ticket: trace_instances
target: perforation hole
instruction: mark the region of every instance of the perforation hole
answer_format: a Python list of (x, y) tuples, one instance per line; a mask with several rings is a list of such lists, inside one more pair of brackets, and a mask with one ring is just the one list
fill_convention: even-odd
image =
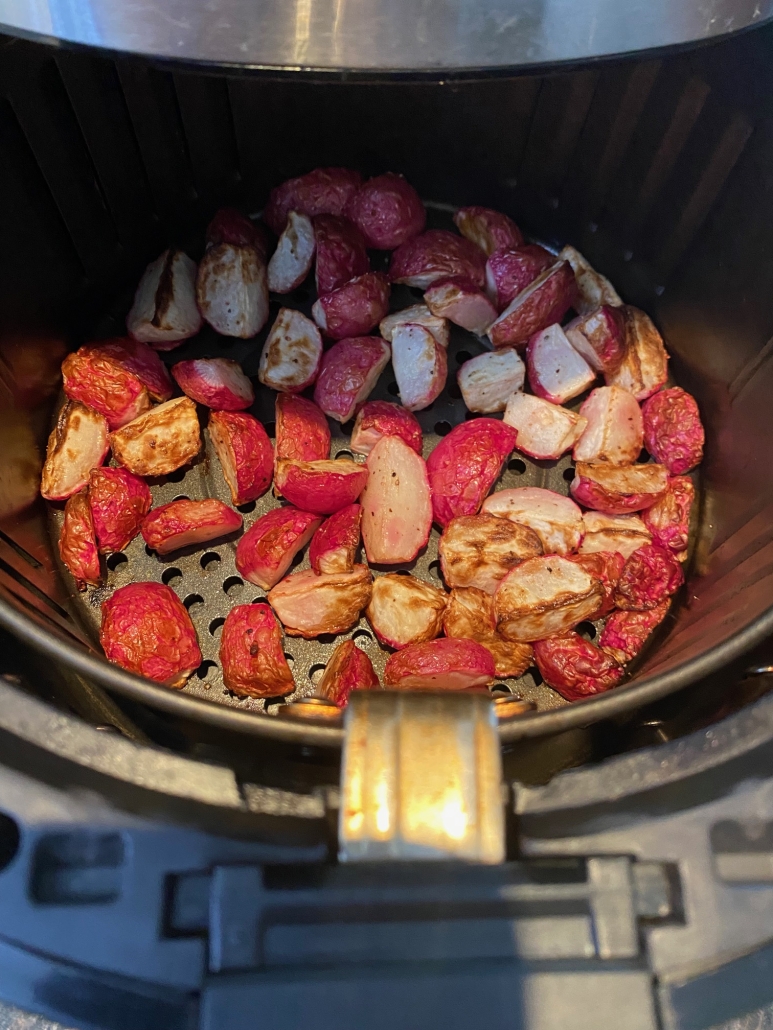
[(256, 507), (256, 501), (251, 501), (244, 504), (235, 506), (238, 511), (243, 514), (250, 514), (255, 511)]
[(596, 627), (591, 622), (582, 622), (577, 626), (576, 630), (582, 638), (588, 641), (593, 641), (597, 634)]
[(276, 432), (276, 423), (272, 421), (270, 422), (264, 423), (264, 428), (269, 438), (275, 438)]
[(180, 494), (182, 495), (178, 495), (173, 498), (173, 502), (184, 501), (189, 501), (190, 497), (188, 495), (184, 495)]
[(328, 633), (320, 634), (317, 638), (321, 644), (332, 644), (336, 639), (336, 634)]
[(440, 420), (434, 424), (434, 430), (439, 436), (443, 437), (449, 434), (453, 428), (450, 422), (446, 420)]
[(397, 382), (395, 381), (390, 383), (387, 387), (387, 391), (390, 395), (394, 396), (398, 396), (399, 392), (399, 388)]
[(123, 552), (118, 552), (111, 554), (107, 557), (106, 562), (107, 568), (111, 571), (115, 571), (123, 565), (128, 563), (128, 558)]
[(507, 469), (517, 475), (521, 475), (525, 473), (527, 468), (525, 462), (520, 459), (512, 459), (508, 462)]
[(575, 477), (575, 471), (574, 467), (569, 467), (563, 471), (563, 479), (567, 482), (571, 482)]
[(207, 552), (200, 558), (200, 565), (204, 571), (210, 571), (216, 568), (221, 563), (221, 556), (215, 552)]
[(196, 674), (199, 680), (203, 680), (207, 679), (212, 671), (217, 669), (217, 663), (211, 660), (204, 660), (197, 670)]
[(291, 564), (291, 568), (296, 568), (302, 564), (304, 557), (303, 551), (301, 549), (294, 557)]
[(439, 581), (441, 580), (441, 565), (439, 560), (435, 560), (430, 562), (428, 568), (431, 577)]
[(183, 604), (189, 612), (198, 608), (204, 605), (204, 599), (198, 594), (193, 593), (186, 596), (183, 600)]
[(225, 622), (225, 618), (219, 617), (211, 621), (208, 628), (210, 634), (214, 637), (220, 635), (223, 626)]
[(223, 590), (226, 595), (230, 597), (234, 597), (239, 595), (244, 587), (244, 582), (239, 576), (233, 576), (226, 579), (223, 584)]
[(145, 554), (149, 557), (155, 557), (155, 551), (147, 545), (144, 546)]
[(314, 686), (318, 684), (325, 670), (325, 666), (321, 664), (314, 664), (309, 670), (309, 679)]
[(292, 671), (295, 661), (294, 656), (287, 652), (284, 652), (284, 656), (288, 666)]
[(347, 449), (342, 449), (337, 452), (335, 456), (336, 459), (344, 459), (353, 460), (354, 457), (353, 452)]
[(178, 483), (182, 482), (184, 480), (186, 473), (186, 469), (183, 468), (176, 470), (168, 475), (166, 477), (167, 482)]
[(352, 640), (359, 648), (368, 648), (373, 642), (373, 636), (368, 630), (357, 630), (352, 636)]
[(182, 579), (182, 572), (179, 568), (171, 567), (164, 570), (162, 574), (162, 582), (166, 585), (170, 586)]

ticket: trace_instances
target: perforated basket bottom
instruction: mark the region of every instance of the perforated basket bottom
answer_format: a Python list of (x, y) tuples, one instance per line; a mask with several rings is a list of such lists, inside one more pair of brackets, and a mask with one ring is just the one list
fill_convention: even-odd
[[(188, 693), (251, 711), (275, 714), (277, 705), (311, 694), (336, 645), (350, 637), (368, 654), (380, 679), (390, 650), (381, 647), (365, 617), (347, 634), (310, 640), (285, 635), (285, 652), (294, 676), (296, 690), (285, 698), (269, 699), (239, 698), (224, 687), (218, 655), (222, 625), (231, 606), (265, 599), (265, 591), (241, 579), (234, 564), (238, 533), (232, 538), (162, 557), (147, 549), (140, 535), (123, 552), (107, 556), (107, 585), (79, 593), (65, 570), (74, 607), (87, 632), (97, 638), (101, 605), (116, 588), (138, 581), (164, 582), (176, 592), (188, 609), (197, 631), (204, 662), (183, 689)], [(452, 325), (448, 354), (448, 381), (441, 395), (429, 408), (416, 414), (424, 433), (424, 458), (454, 425), (474, 416), (467, 411), (456, 382), (456, 371), (463, 362), (487, 349), (476, 337)], [(162, 358), (170, 364), (193, 357), (226, 356), (238, 360), (255, 385), (256, 399), (251, 410), (273, 438), (275, 393), (257, 382), (258, 363), (268, 328), (252, 340), (228, 340), (208, 330)], [(181, 497), (193, 499), (216, 497), (230, 504), (230, 495), (208, 435), (204, 430), (205, 448), (194, 464), (167, 477), (164, 483), (151, 484), (154, 507)], [(574, 472), (570, 454), (556, 461), (535, 461), (514, 451), (493, 489), (539, 486), (567, 495)], [(564, 706), (567, 702), (544, 684), (536, 670), (529, 670), (522, 677), (498, 681), (492, 689), (507, 689), (545, 711)], [(427, 547), (412, 564), (400, 566), (426, 582), (442, 585), (438, 555), (439, 531), (433, 527)], [(352, 423), (342, 426), (330, 419), (332, 438), (331, 456), (366, 460), (348, 450)], [(280, 503), (270, 490), (261, 499), (241, 507), (245, 528)], [(393, 370), (388, 364), (370, 399), (399, 401)], [(96, 338), (122, 333), (125, 306), (106, 318), (94, 334)], [(392, 310), (399, 310), (421, 299), (421, 292), (397, 286), (392, 293)], [(304, 286), (282, 300), (284, 305), (310, 312), (313, 296)], [(431, 212), (430, 225), (452, 227), (447, 212), (437, 208)], [(51, 509), (51, 531), (57, 541), (62, 519), (62, 511)], [(591, 640), (599, 626), (584, 622), (578, 629)], [(307, 553), (302, 554), (291, 571), (309, 568)], [(281, 304), (274, 297), (268, 327), (272, 324)], [(202, 409), (201, 425), (206, 426), (207, 412)], [(372, 569), (376, 576), (393, 569)]]

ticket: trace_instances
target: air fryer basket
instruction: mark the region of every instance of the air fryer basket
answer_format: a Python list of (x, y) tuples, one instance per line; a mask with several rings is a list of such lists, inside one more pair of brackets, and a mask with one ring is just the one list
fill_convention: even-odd
[[(174, 240), (194, 250), (213, 209), (227, 202), (257, 212), (274, 183), (319, 164), (353, 165), (369, 175), (385, 169), (401, 170), (430, 202), (439, 225), (453, 205), (478, 202), (506, 210), (535, 238), (555, 247), (570, 241), (613, 281), (626, 300), (648, 310), (664, 332), (676, 380), (697, 395), (707, 427), (707, 452), (702, 474), (703, 501), (695, 557), (684, 597), (664, 637), (625, 686), (581, 705), (555, 707), (502, 726), (503, 739), (538, 735), (604, 718), (676, 690), (742, 653), (771, 630), (773, 615), (770, 447), (773, 443), (769, 349), (773, 268), (769, 246), (771, 125), (764, 115), (769, 29), (687, 56), (556, 74), (474, 82), (349, 84), (191, 74), (15, 41), (4, 43), (0, 68), (0, 185), (6, 202), (0, 293), (0, 619), (20, 637), (113, 691), (179, 715), (247, 733), (336, 746), (341, 729), (296, 723), (253, 711), (264, 703), (225, 697), (216, 665), (218, 623), (231, 603), (256, 598), (261, 592), (237, 580), (230, 543), (159, 561), (135, 539), (125, 555), (110, 559), (109, 588), (136, 578), (163, 578), (188, 602), (207, 662), (183, 693), (160, 688), (104, 663), (92, 638), (54, 556), (44, 505), (35, 498), (41, 451), (57, 397), (59, 363), (66, 347), (119, 331), (139, 274), (149, 259)], [(222, 491), (218, 467), (205, 456), (190, 470), (157, 490), (158, 500)], [(429, 447), (465, 414), (451, 375), (442, 399), (420, 416)], [(521, 466), (516, 455), (502, 478), (504, 485), (535, 484), (564, 489), (569, 461)], [(263, 340), (230, 342), (212, 336), (174, 351), (174, 360), (205, 351), (239, 358), (254, 375)], [(334, 644), (287, 639), (301, 693), (311, 691), (316, 665), (324, 664)], [(559, 701), (527, 678), (517, 689), (546, 707)], [(418, 573), (436, 577), (436, 532)], [(452, 374), (470, 339), (462, 334), (452, 342), (449, 365)], [(267, 392), (254, 409), (265, 422), (273, 416)], [(392, 379), (387, 374), (374, 395), (388, 398)], [(334, 441), (333, 455), (347, 448), (346, 429)], [(359, 637), (375, 658), (377, 645)]]

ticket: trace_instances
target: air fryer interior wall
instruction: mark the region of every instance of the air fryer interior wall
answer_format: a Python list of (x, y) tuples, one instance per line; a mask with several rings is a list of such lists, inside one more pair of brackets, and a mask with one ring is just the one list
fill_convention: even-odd
[(104, 311), (124, 310), (144, 264), (174, 240), (190, 246), (218, 205), (234, 204), (252, 212), (260, 210), (272, 185), (317, 165), (353, 165), (366, 175), (389, 169), (403, 172), (425, 198), (446, 206), (474, 202), (506, 210), (534, 237), (558, 245), (570, 241), (613, 281), (625, 299), (649, 311), (665, 333), (677, 380), (699, 398), (708, 432), (707, 457), (702, 471), (705, 507), (695, 569), (675, 629), (638, 672), (638, 681), (669, 672), (672, 687), (691, 680), (768, 633), (773, 547), (771, 524), (773, 417), (768, 340), (771, 324), (771, 119), (764, 109), (772, 80), (768, 58), (773, 32), (763, 29), (690, 55), (585, 68), (552, 76), (489, 79), (484, 81), (356, 84), (198, 74), (6, 39), (0, 53), (0, 189), (5, 200), (0, 269), (0, 592), (16, 611), (69, 640), (87, 644), (68, 610), (68, 597), (57, 575), (41, 504), (33, 499), (63, 351), (94, 332)]

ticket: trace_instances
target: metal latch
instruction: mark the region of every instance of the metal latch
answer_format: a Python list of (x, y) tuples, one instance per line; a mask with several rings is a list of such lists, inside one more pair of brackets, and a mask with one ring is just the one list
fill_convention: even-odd
[(502, 862), (505, 856), (502, 768), (496, 718), (490, 697), (480, 694), (430, 694), (361, 691), (352, 693), (346, 712), (339, 819), (339, 856), (342, 861), (441, 859), (452, 858), (491, 864)]

